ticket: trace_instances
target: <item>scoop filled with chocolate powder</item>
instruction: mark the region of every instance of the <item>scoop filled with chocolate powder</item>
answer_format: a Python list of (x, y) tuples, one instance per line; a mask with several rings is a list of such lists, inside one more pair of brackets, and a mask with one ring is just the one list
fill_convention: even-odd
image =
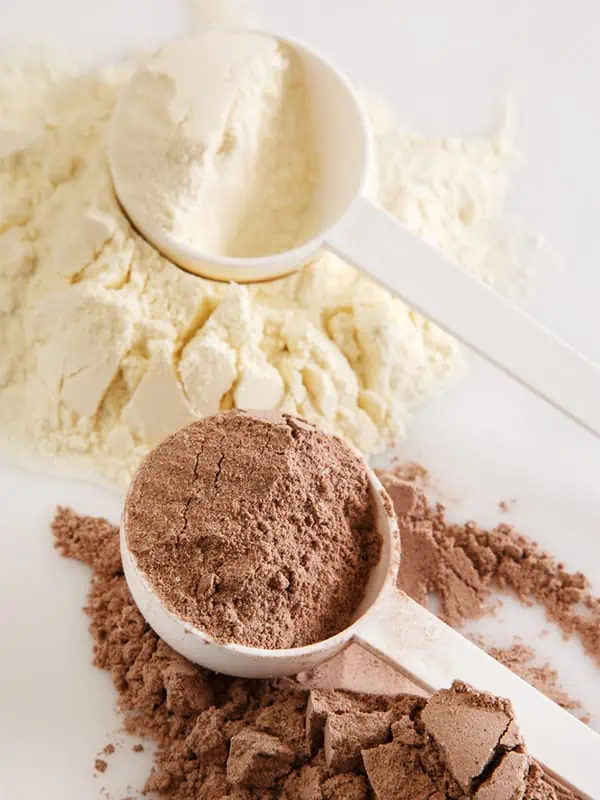
[(236, 411), (204, 419), (169, 437), (148, 456), (135, 477), (126, 502), (124, 525), (128, 547), (143, 575), (168, 610), (220, 643), (232, 643), (271, 650), (303, 647), (327, 639), (349, 626), (360, 604), (373, 568), (380, 559), (382, 540), (377, 528), (373, 496), (366, 464), (346, 444), (299, 419), (276, 413), (261, 414)]

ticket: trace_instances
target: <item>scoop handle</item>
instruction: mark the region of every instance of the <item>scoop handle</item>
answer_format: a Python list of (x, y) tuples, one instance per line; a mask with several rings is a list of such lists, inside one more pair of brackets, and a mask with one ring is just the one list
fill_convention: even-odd
[(598, 776), (597, 767), (600, 762), (600, 736), (453, 629), (415, 602), (404, 593), (388, 587), (367, 614), (355, 634), (355, 640), (429, 693), (447, 687), (457, 678), (477, 688), (508, 699), (512, 702), (520, 729), (529, 751), (548, 773), (577, 793), (592, 800), (598, 796)]
[(450, 334), (595, 435), (600, 436), (600, 368), (511, 304), (495, 291), (472, 278), (402, 226), (397, 219), (364, 197), (358, 197), (346, 215), (328, 235), (324, 246), (363, 272)]

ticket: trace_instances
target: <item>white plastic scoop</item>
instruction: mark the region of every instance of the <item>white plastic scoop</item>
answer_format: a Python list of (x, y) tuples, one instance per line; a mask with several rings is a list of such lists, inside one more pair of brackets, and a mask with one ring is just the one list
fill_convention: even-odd
[(383, 540), (381, 560), (373, 571), (355, 621), (349, 628), (324, 641), (296, 649), (268, 650), (215, 642), (211, 636), (167, 610), (140, 569), (127, 544), (127, 500), (122, 520), (120, 539), (123, 567), (131, 594), (147, 622), (168, 645), (191, 661), (218, 672), (240, 677), (265, 678), (292, 675), (312, 668), (334, 655), (351, 640), (358, 642), (392, 665), (414, 682), (430, 692), (447, 687), (457, 678), (512, 701), (521, 731), (531, 753), (545, 769), (568, 787), (589, 798), (598, 797), (597, 765), (600, 761), (600, 736), (397, 589), (396, 582), (400, 561), (400, 539), (395, 517), (387, 511), (383, 488), (374, 473), (369, 470), (379, 529)]
[[(303, 64), (321, 164), (322, 179), (319, 196), (320, 224), (313, 238), (294, 249), (275, 255), (257, 258), (229, 258), (196, 251), (161, 230), (127, 193), (126, 182), (120, 179), (114, 132), (110, 138), (109, 153), (115, 189), (125, 211), (141, 234), (175, 264), (192, 273), (217, 280), (247, 282), (269, 280), (291, 273), (307, 262), (321, 246), (327, 248), (371, 277), (425, 316), (591, 432), (600, 437), (600, 369), (493, 291), (476, 281), (403, 228), (401, 223), (363, 196), (373, 158), (368, 120), (348, 79), (333, 64), (305, 44), (286, 37), (276, 38), (295, 49)], [(125, 88), (113, 119), (117, 127), (121, 111), (128, 104), (128, 94)], [(176, 41), (162, 50), (179, 47)]]

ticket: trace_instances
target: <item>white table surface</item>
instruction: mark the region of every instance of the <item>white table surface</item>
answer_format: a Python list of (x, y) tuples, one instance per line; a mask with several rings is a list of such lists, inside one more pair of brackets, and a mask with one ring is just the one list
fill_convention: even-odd
[[(264, 25), (311, 41), (340, 63), (355, 80), (385, 96), (404, 122), (426, 132), (463, 134), (481, 131), (492, 123), (507, 89), (516, 97), (519, 142), (526, 164), (514, 185), (511, 207), (521, 218), (548, 235), (565, 260), (565, 272), (537, 295), (531, 307), (535, 316), (600, 363), (600, 236), (598, 187), (600, 183), (600, 108), (598, 98), (600, 4), (592, 0), (487, 0), (419, 0), (303, 0), (297, 3), (263, 0), (257, 4)], [(93, 777), (93, 759), (119, 728), (109, 676), (89, 666), (92, 645), (81, 609), (90, 577), (84, 566), (60, 559), (53, 551), (48, 525), (57, 502), (71, 505), (81, 512), (119, 517), (119, 498), (93, 486), (35, 475), (0, 461), (0, 796), (4, 799), (84, 800), (99, 797), (104, 786), (118, 799), (142, 784), (148, 766), (145, 756), (133, 756), (125, 745), (112, 757), (106, 775)], [(574, 569), (582, 569), (600, 590), (600, 443), (489, 367), (473, 359), (471, 375), (455, 391), (420, 412), (400, 453), (429, 465), (444, 496), (453, 499), (452, 514), (485, 522), (512, 521)], [(82, 62), (98, 62), (117, 55), (134, 42), (155, 43), (182, 30), (184, 15), (175, 0), (104, 0), (94, 3), (71, 0), (0, 0), (0, 39), (26, 36), (57, 43)], [(519, 611), (515, 603), (507, 603), (499, 621), (478, 626), (505, 644), (516, 630), (560, 670), (565, 687), (584, 701), (600, 731), (600, 673), (575, 642), (563, 643), (558, 635), (537, 638), (545, 624), (538, 610)], [(499, 515), (496, 502), (515, 497), (518, 503), (510, 515)]]

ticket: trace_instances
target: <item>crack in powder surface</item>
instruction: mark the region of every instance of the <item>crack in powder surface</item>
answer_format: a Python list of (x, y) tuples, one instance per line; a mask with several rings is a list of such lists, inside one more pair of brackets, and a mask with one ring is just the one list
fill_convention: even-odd
[(165, 440), (144, 460), (134, 479), (125, 503), (124, 526), (129, 548), (148, 581), (169, 609), (218, 640), (271, 649), (301, 647), (326, 639), (348, 626), (361, 602), (373, 567), (378, 563), (382, 542), (376, 527), (374, 505), (366, 466), (350, 447), (300, 419), (275, 412), (266, 413), (233, 411), (194, 423)]

